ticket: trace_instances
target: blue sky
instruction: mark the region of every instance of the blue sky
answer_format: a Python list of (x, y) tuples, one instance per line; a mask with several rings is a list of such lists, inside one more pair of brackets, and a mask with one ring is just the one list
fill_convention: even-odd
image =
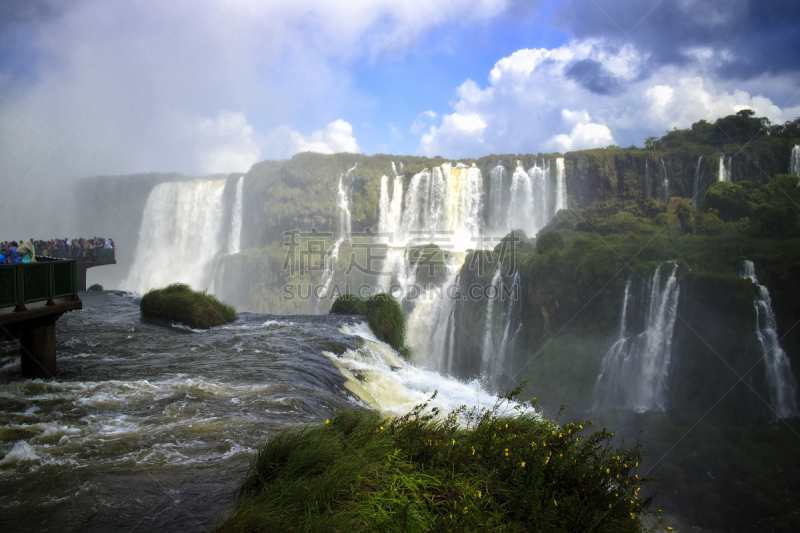
[(525, 2), (516, 0), (295, 0), (289, 3), (248, 0), (128, 0), (123, 2), (38, 0), (0, 3), (0, 154), (3, 158), (2, 187), (10, 191), (29, 175), (72, 177), (154, 171), (178, 171), (197, 174), (244, 171), (257, 160), (286, 157), (301, 151), (442, 155), (453, 159), (499, 153), (567, 151), (600, 146), (642, 144), (644, 137), (750, 108), (778, 123), (800, 116), (800, 58), (796, 52), (800, 36), (800, 2), (779, 0), (764, 4), (751, 0), (558, 0)]

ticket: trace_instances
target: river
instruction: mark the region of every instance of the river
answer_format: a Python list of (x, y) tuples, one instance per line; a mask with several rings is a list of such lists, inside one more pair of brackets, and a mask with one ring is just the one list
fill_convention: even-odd
[(360, 317), (334, 316), (274, 316), (243, 313), (235, 323), (202, 332), (141, 320), (137, 296), (117, 291), (80, 293), (85, 309), (64, 315), (57, 323), (58, 374), (54, 379), (26, 380), (21, 377), (17, 344), (0, 342), (0, 505), (5, 531), (204, 531), (234, 504), (235, 491), (256, 448), (281, 428), (323, 421), (333, 410), (350, 405), (368, 406), (389, 414), (403, 414), (439, 390), (435, 405), (449, 410), (462, 405), (491, 405), (495, 399), (476, 382), (463, 383), (401, 361), (391, 349), (375, 340)]

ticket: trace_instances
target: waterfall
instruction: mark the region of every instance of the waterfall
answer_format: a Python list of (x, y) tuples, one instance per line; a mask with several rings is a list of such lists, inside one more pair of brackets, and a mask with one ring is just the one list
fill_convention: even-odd
[(725, 154), (720, 154), (720, 161), (719, 166), (718, 181), (732, 182), (732, 170), (733, 156), (730, 156), (728, 160), (728, 164), (726, 167), (725, 160)]
[(525, 171), (521, 161), (517, 161), (517, 167), (512, 176), (510, 191), (510, 200), (507, 218), (506, 229), (522, 229), (528, 235), (534, 235), (536, 224), (533, 210), (534, 210), (533, 186), (529, 172)]
[[(336, 240), (327, 252), (325, 260), (325, 270), (322, 277), (323, 287), (320, 300), (325, 300), (330, 298), (330, 293), (332, 282), (335, 276), (335, 269), (338, 262), (339, 251), (342, 244), (349, 241), (352, 232), (350, 203), (349, 192), (353, 179), (353, 174), (357, 166), (357, 162), (353, 167), (341, 174), (338, 183), (336, 205), (338, 217)], [(319, 309), (319, 299), (317, 302)]]
[(228, 254), (234, 254), (239, 253), (241, 246), (242, 217), (243, 203), (243, 184), (244, 178), (242, 175), (237, 182), (235, 196), (233, 207), (231, 229), (228, 245)]
[(549, 161), (542, 160), (541, 165), (535, 164), (532, 168), (527, 171), (532, 184), (534, 205), (533, 203), (533, 213), (535, 226), (533, 236), (540, 229), (545, 226), (549, 219), (548, 200), (548, 185), (550, 173), (550, 165)]
[[(494, 320), (495, 302), (495, 298), (490, 298), (487, 303), (484, 321), (484, 331), (482, 351), (482, 370), (484, 375), (488, 375), (488, 372), (492, 366), (497, 355), (494, 332), (495, 328)], [(502, 278), (501, 274), (502, 270), (502, 264), (498, 261), (491, 283), (491, 285), (497, 292), (501, 291)]]
[(797, 416), (798, 412), (797, 399), (797, 384), (790, 367), (790, 363), (787, 355), (780, 345), (777, 332), (777, 324), (768, 289), (758, 283), (753, 262), (745, 259), (740, 268), (740, 276), (753, 282), (758, 288), (758, 294), (755, 298), (754, 303), (757, 318), (756, 329), (756, 336), (765, 361), (767, 382), (772, 405), (779, 418), (785, 418)]
[(662, 198), (664, 202), (668, 204), (670, 196), (669, 193), (669, 182), (665, 166), (663, 159), (660, 159), (662, 170), (663, 177), (661, 187)]
[(699, 183), (702, 177), (700, 170), (703, 158), (701, 155), (698, 161), (694, 178), (693, 194), (692, 199), (693, 207), (696, 211), (698, 203), (699, 187)]
[(645, 175), (644, 196), (646, 200), (651, 199), (652, 195), (652, 172), (649, 158), (647, 158), (645, 162)]
[(567, 200), (567, 193), (565, 177), (565, 171), (564, 158), (556, 158), (556, 191), (555, 212), (564, 209), (568, 209)]
[(221, 236), (223, 205), (223, 196), (226, 180), (192, 181), (162, 183), (155, 186), (148, 197), (144, 210), (134, 261), (125, 280), (121, 285), (126, 289), (142, 294), (153, 288), (163, 287), (171, 283), (183, 282), (198, 290), (214, 290), (214, 259), (222, 250)]
[(490, 184), (488, 208), (488, 228), (493, 230), (502, 228), (504, 216), (506, 199), (505, 196), (505, 179), (506, 171), (502, 164), (499, 164), (490, 171)]
[[(800, 177), (800, 145), (795, 145), (792, 150), (790, 159), (789, 174), (794, 175), (792, 176)], [(800, 179), (798, 182), (798, 186), (800, 186)]]
[[(623, 302), (619, 338), (606, 353), (602, 362), (602, 369), (595, 385), (596, 407), (609, 406), (641, 412), (652, 410), (664, 410), (666, 406), (666, 384), (670, 363), (672, 338), (677, 312), (679, 289), (676, 277), (677, 262), (671, 261), (661, 265), (653, 272), (648, 286), (642, 287), (646, 295), (645, 301), (644, 332), (632, 333), (633, 326), (628, 323), (628, 308), (634, 305), (633, 296), (634, 291), (633, 282), (629, 279), (626, 284)], [(662, 269), (670, 272), (662, 284)]]

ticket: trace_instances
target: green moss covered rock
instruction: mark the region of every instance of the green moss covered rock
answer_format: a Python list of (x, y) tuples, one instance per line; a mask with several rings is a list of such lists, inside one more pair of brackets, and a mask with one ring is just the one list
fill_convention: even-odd
[(187, 284), (176, 283), (161, 289), (153, 289), (143, 296), (140, 303), (140, 311), (145, 318), (163, 319), (178, 322), (196, 329), (208, 329), (237, 319), (237, 313), (233, 307), (220, 301), (212, 295), (192, 290)]
[(331, 314), (337, 314), (360, 315), (365, 316), (367, 313), (366, 301), (356, 295), (350, 294), (345, 294), (338, 297), (333, 303), (329, 312)]
[(399, 303), (389, 293), (379, 293), (366, 300), (366, 315), (368, 324), (378, 339), (390, 345), (396, 350), (404, 352), (406, 325), (406, 318)]

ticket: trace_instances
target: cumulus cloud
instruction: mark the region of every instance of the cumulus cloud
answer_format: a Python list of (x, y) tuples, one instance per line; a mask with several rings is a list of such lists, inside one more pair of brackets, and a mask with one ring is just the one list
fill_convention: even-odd
[[(499, 15), (508, 7), (510, 0), (448, 0), (431, 4), (428, 0), (326, 0), (299, 0), (292, 2), (207, 0), (195, 10), (197, 3), (151, 1), (111, 3), (100, 0), (78, 0), (67, 4), (44, 0), (3, 4), (0, 10), (0, 92), (8, 104), (0, 106), (1, 156), (5, 163), (3, 184), (13, 187), (39, 162), (38, 175), (69, 177), (149, 171), (180, 171), (192, 173), (221, 170), (226, 161), (238, 170), (255, 157), (284, 157), (266, 134), (283, 124), (298, 130), (318, 120), (314, 130), (343, 116), (354, 87), (349, 87), (354, 72), (379, 53), (400, 55), (419, 45), (419, 39), (440, 25), (481, 20)], [(358, 145), (346, 135), (322, 129), (321, 138), (308, 140), (308, 148), (353, 149)], [(221, 130), (220, 112), (244, 113), (252, 132)], [(50, 150), (49, 143), (69, 164), (56, 157), (40, 163)], [(216, 123), (204, 134), (198, 126), (208, 119)]]
[(286, 147), (285, 153), (289, 156), (303, 152), (315, 152), (327, 154), (347, 152), (352, 153), (358, 153), (360, 149), (354, 136), (352, 126), (343, 120), (339, 119), (328, 124), (325, 129), (314, 131), (306, 136), (286, 126), (276, 129), (271, 136), (277, 142)]
[[(617, 46), (604, 39), (575, 40), (554, 49), (523, 49), (499, 60), (488, 74), (488, 84), (482, 88), (473, 80), (466, 80), (457, 90), (453, 113), (443, 115), (441, 123), (432, 125), (420, 140), (418, 153), (453, 157), (474, 156), (492, 153), (512, 153), (574, 150), (618, 144), (641, 144), (647, 136), (658, 135), (674, 127), (684, 128), (701, 119), (711, 120), (749, 108), (775, 122), (784, 122), (800, 115), (800, 106), (782, 108), (767, 97), (738, 88), (736, 84), (712, 79), (708, 64), (699, 64), (693, 69), (666, 65), (653, 69), (648, 55), (631, 44)], [(778, 77), (760, 79), (758, 86), (787, 82)], [(716, 62), (717, 54), (705, 54), (705, 62)]]
[(253, 127), (247, 123), (247, 119), (244, 113), (238, 112), (223, 111), (214, 119), (207, 118), (199, 119), (197, 125), (197, 129), (199, 136), (195, 149), (195, 154), (198, 161), (197, 167), (203, 172), (211, 174), (216, 173), (246, 172), (261, 156), (260, 142), (256, 136)]
[(799, 73), (800, 67), (800, 56), (795, 52), (800, 41), (800, 4), (794, 0), (777, 0), (766, 2), (755, 0), (680, 0), (669, 2), (654, 0), (609, 0), (599, 3), (592, 0), (564, 0), (554, 12), (555, 23), (579, 39), (605, 38), (618, 42), (627, 37), (650, 56), (655, 66), (672, 65), (686, 67), (694, 62), (694, 49), (711, 49), (725, 52), (721, 62), (714, 66), (713, 76), (725, 79), (743, 79), (765, 74)]
[(590, 122), (590, 118), (587, 112), (571, 112), (565, 109), (562, 113), (562, 117), (565, 117), (565, 121), (577, 122), (569, 134), (559, 134), (546, 141), (543, 146), (543, 150), (554, 152), (566, 152), (572, 150), (579, 150), (600, 147), (604, 147), (615, 144), (613, 137), (609, 128), (605, 125)]

